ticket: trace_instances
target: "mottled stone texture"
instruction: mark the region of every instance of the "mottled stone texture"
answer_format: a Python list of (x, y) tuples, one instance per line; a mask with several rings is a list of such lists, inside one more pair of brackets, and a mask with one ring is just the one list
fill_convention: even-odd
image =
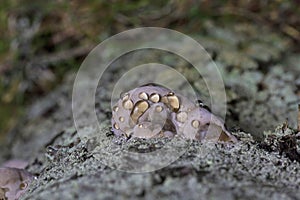
[[(200, 97), (209, 105), (209, 94), (202, 79), (187, 62), (170, 54), (165, 54), (152, 50), (136, 52), (131, 55), (126, 55), (112, 64), (111, 71), (107, 71), (100, 81), (96, 96), (96, 111), (101, 127), (100, 132), (94, 132), (92, 127), (82, 127), (87, 138), (80, 138), (74, 127), (71, 108), (72, 75), (59, 87), (47, 96), (38, 100), (28, 109), (27, 116), (11, 134), (9, 148), (0, 147), (0, 161), (11, 158), (18, 158), (30, 161), (27, 170), (38, 176), (22, 199), (136, 199), (140, 198), (151, 199), (299, 199), (300, 193), (299, 137), (286, 125), (280, 126), (287, 118), (291, 127), (296, 128), (297, 110), (297, 101), (299, 101), (299, 63), (296, 58), (300, 56), (284, 54), (289, 48), (289, 40), (254, 25), (238, 24), (225, 28), (210, 23), (205, 26), (206, 34), (194, 37), (205, 46), (214, 57), (223, 75), (228, 99), (227, 126), (240, 141), (236, 145), (226, 144), (202, 143), (198, 141), (191, 142), (184, 155), (167, 167), (153, 172), (132, 174), (115, 170), (113, 166), (106, 166), (101, 158), (107, 157), (118, 161), (119, 152), (123, 150), (142, 152), (154, 151), (170, 141), (166, 138), (120, 140), (112, 135), (110, 123), (111, 114), (110, 93), (114, 86), (113, 81), (118, 79), (127, 69), (129, 61), (133, 58), (141, 62), (130, 63), (134, 66), (145, 62), (161, 62), (172, 66), (185, 75)], [(161, 74), (172, 82), (177, 83), (184, 96), (186, 91), (184, 84), (179, 83), (167, 74)], [(153, 77), (143, 74), (142, 79), (153, 82), (161, 77)], [(134, 83), (139, 84), (141, 77), (129, 79), (127, 84)], [(255, 140), (249, 135), (244, 132), (253, 134)], [(197, 57), (197, 52), (190, 51)], [(138, 163), (138, 159), (131, 162)], [(103, 150), (101, 155), (96, 154)]]

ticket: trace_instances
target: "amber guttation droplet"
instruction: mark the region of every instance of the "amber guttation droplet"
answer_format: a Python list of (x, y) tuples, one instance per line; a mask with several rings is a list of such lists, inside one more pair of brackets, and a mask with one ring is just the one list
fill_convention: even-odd
[(139, 94), (139, 98), (144, 100), (148, 100), (148, 94), (144, 92), (142, 92)]
[(164, 96), (161, 98), (161, 102), (165, 103), (165, 104), (175, 112), (177, 112), (178, 111), (180, 107), (180, 103), (179, 99), (176, 95), (175, 96), (173, 92), (169, 92), (167, 96)]
[(183, 123), (187, 120), (188, 116), (186, 112), (179, 112), (176, 116), (177, 121), (181, 122), (182, 123)]
[(22, 182), (19, 186), (19, 189), (23, 190), (27, 188), (28, 184), (27, 186), (27, 183)]
[(119, 121), (122, 122), (124, 122), (124, 117), (120, 116), (122, 117), (119, 117)]
[(193, 120), (192, 122), (192, 126), (195, 128), (198, 128), (200, 124), (201, 123), (197, 120)]
[(163, 107), (161, 106), (156, 106), (155, 109), (156, 112), (161, 112), (163, 109)]
[(114, 112), (116, 112), (120, 109), (119, 108), (118, 106), (114, 106), (113, 109)]
[(120, 96), (120, 98), (124, 101), (129, 99), (129, 94), (127, 93), (122, 93)]
[(171, 107), (175, 112), (179, 110), (180, 106), (180, 104), (179, 100), (177, 96), (173, 95), (174, 96), (167, 96), (169, 103), (169, 104)]
[(168, 104), (168, 100), (167, 96), (163, 96), (161, 99), (161, 102), (167, 104)]
[(120, 128), (118, 124), (116, 122), (114, 125), (114, 128), (118, 130)]
[(159, 102), (160, 100), (160, 95), (156, 93), (154, 93), (150, 95), (150, 100), (155, 103)]
[(133, 102), (132, 101), (128, 99), (129, 100), (124, 100), (122, 104), (124, 108), (125, 109), (129, 110), (133, 108)]
[(137, 122), (140, 116), (142, 116), (144, 113), (149, 107), (149, 105), (147, 101), (143, 100), (142, 100), (140, 101), (139, 101), (135, 104), (133, 109), (130, 115), (132, 120), (133, 120), (134, 123), (138, 123)]

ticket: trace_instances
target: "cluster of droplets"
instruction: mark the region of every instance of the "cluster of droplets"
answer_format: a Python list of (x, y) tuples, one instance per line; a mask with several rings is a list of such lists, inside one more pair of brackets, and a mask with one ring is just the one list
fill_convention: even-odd
[(116, 105), (113, 106), (112, 119), (112, 129), (115, 135), (120, 136), (145, 138), (160, 137), (172, 137), (177, 134), (183, 136), (184, 138), (197, 140), (212, 139), (223, 141), (236, 141), (235, 137), (230, 134), (226, 129), (222, 120), (213, 114), (202, 104), (196, 104), (184, 96), (176, 93), (162, 86), (152, 84), (139, 87), (122, 94)]

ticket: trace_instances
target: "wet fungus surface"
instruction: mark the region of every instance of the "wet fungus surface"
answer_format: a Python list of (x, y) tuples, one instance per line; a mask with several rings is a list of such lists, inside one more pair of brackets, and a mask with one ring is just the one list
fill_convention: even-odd
[(172, 137), (177, 134), (187, 139), (199, 140), (208, 139), (213, 140), (237, 142), (236, 138), (227, 131), (222, 120), (213, 114), (202, 104), (198, 104), (194, 103), (186, 97), (171, 90), (159, 85), (152, 84), (139, 87), (122, 94), (117, 102), (112, 109), (112, 130), (116, 136), (137, 137), (142, 138), (165, 137)]
[(3, 200), (13, 200), (18, 199), (21, 195), (25, 193), (28, 188), (30, 183), (33, 181), (34, 178), (35, 177), (26, 171), (27, 170), (14, 168), (6, 167), (1, 167), (0, 170), (0, 199)]

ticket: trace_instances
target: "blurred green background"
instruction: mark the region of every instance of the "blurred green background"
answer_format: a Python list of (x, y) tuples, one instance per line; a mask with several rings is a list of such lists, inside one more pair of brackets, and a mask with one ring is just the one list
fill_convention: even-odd
[(205, 33), (204, 25), (209, 21), (225, 26), (239, 22), (257, 24), (265, 26), (282, 36), (288, 38), (292, 41), (291, 52), (299, 52), (300, 30), (300, 0), (219, 0), (215, 1), (203, 0), (189, 0), (183, 1), (177, 0), (163, 1), (137, 0), (133, 1), (125, 0), (113, 0), (109, 1), (95, 0), (88, 1), (72, 0), (35, 1), (29, 0), (2, 0), (0, 8), (0, 140), (13, 128), (24, 113), (24, 109), (37, 98), (47, 94), (59, 85), (68, 71), (78, 69), (84, 58), (92, 48), (109, 36), (134, 27), (151, 26), (165, 27), (177, 30), (189, 35)]

